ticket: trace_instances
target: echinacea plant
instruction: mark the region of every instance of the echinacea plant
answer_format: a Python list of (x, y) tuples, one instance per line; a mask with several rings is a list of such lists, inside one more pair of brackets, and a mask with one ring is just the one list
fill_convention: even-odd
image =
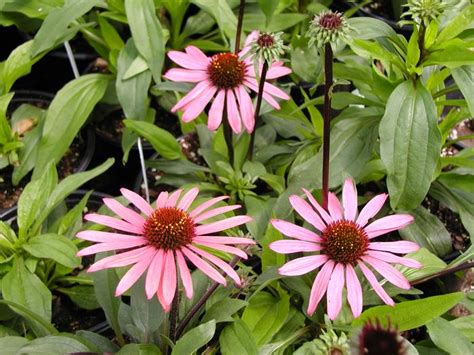
[(201, 223), (206, 220), (237, 209), (239, 205), (210, 208), (228, 197), (222, 196), (211, 199), (190, 210), (191, 205), (197, 197), (199, 190), (195, 187), (181, 196), (183, 190), (179, 189), (170, 194), (163, 192), (158, 196), (155, 209), (140, 196), (130, 190), (122, 189), (122, 195), (138, 209), (143, 215), (130, 208), (125, 207), (114, 199), (104, 198), (104, 204), (121, 218), (89, 213), (84, 219), (115, 229), (121, 233), (89, 230), (77, 233), (78, 238), (99, 243), (80, 250), (78, 255), (83, 256), (108, 251), (115, 251), (119, 253), (99, 260), (89, 268), (88, 272), (133, 265), (122, 278), (116, 289), (116, 296), (120, 296), (136, 283), (139, 278), (146, 272), (145, 288), (148, 299), (157, 296), (164, 310), (169, 311), (174, 300), (178, 282), (178, 270), (187, 298), (193, 298), (193, 287), (187, 259), (211, 279), (218, 283), (225, 285), (227, 280), (214, 268), (222, 269), (236, 284), (240, 286), (240, 277), (225, 261), (203, 249), (212, 249), (233, 254), (245, 259), (246, 253), (232, 245), (251, 245), (255, 242), (248, 238), (215, 236), (212, 234), (250, 222), (251, 218), (247, 216), (236, 216), (209, 223)]
[[(168, 52), (168, 57), (183, 68), (172, 68), (163, 76), (169, 80), (180, 82), (197, 83), (195, 87), (172, 108), (172, 112), (183, 110), (182, 121), (189, 122), (197, 118), (199, 114), (203, 112), (208, 103), (214, 98), (209, 111), (208, 128), (214, 131), (219, 127), (225, 114), (234, 133), (240, 133), (242, 129), (242, 124), (249, 133), (253, 131), (255, 126), (254, 110), (248, 89), (258, 92), (258, 84), (255, 71), (249, 58), (242, 58), (248, 50), (249, 43), (254, 39), (255, 33), (247, 38), (244, 49), (237, 54), (227, 52), (215, 54), (211, 57), (206, 56), (201, 50), (193, 46), (186, 47), (185, 52), (172, 51)], [(290, 97), (283, 91), (271, 83), (267, 82), (264, 87), (263, 99), (276, 109), (281, 107), (274, 97), (286, 100)], [(275, 79), (288, 74), (292, 71), (281, 62), (275, 62), (268, 70), (267, 79)]]
[(371, 266), (389, 282), (403, 289), (409, 289), (410, 285), (404, 275), (389, 264), (398, 264), (419, 269), (422, 265), (417, 261), (395, 255), (413, 252), (420, 248), (417, 244), (409, 241), (377, 242), (371, 240), (377, 237), (401, 229), (413, 222), (413, 217), (406, 214), (398, 214), (387, 216), (368, 223), (382, 208), (387, 198), (387, 194), (381, 194), (370, 200), (358, 215), (357, 191), (352, 178), (347, 178), (344, 184), (341, 203), (333, 193), (329, 194), (328, 212), (322, 208), (308, 190), (304, 191), (311, 204), (296, 195), (290, 196), (290, 203), (300, 216), (319, 231), (318, 233), (283, 220), (274, 219), (271, 224), (283, 234), (297, 240), (282, 240), (273, 242), (270, 247), (273, 251), (284, 254), (303, 252), (319, 252), (316, 254), (297, 258), (288, 262), (279, 269), (281, 275), (290, 276), (303, 275), (321, 267), (312, 286), (307, 313), (312, 316), (325, 293), (327, 293), (327, 310), (329, 318), (333, 321), (338, 315), (342, 306), (342, 290), (346, 286), (348, 302), (355, 318), (361, 314), (363, 306), (363, 298), (361, 285), (355, 269), (358, 267), (379, 297), (387, 304), (393, 306), (394, 302), (381, 285), (367, 265)]

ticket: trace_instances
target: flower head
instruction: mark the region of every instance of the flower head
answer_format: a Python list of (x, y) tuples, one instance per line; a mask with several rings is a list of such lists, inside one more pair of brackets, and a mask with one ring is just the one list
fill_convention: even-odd
[[(178, 110), (184, 111), (182, 118), (183, 122), (190, 122), (199, 116), (212, 99), (208, 117), (208, 128), (215, 131), (221, 124), (225, 108), (230, 126), (235, 133), (240, 133), (242, 129), (242, 122), (247, 132), (252, 132), (255, 126), (254, 107), (248, 91), (258, 92), (258, 86), (255, 70), (249, 58), (244, 58), (249, 49), (249, 44), (258, 36), (256, 31), (251, 33), (246, 40), (245, 46), (238, 55), (228, 52), (215, 54), (211, 57), (206, 56), (202, 51), (193, 46), (189, 46), (185, 49), (185, 53), (176, 51), (168, 51), (169, 58), (176, 63), (184, 68), (174, 68), (167, 71), (164, 76), (168, 80), (183, 82), (198, 83), (195, 87), (172, 108), (173, 113)], [(264, 86), (263, 99), (276, 109), (281, 108), (274, 97), (286, 100), (290, 97), (283, 91), (267, 81)], [(273, 62), (268, 71), (266, 79), (275, 79), (291, 73), (291, 69), (284, 67), (282, 62)]]
[[(407, 11), (402, 14), (402, 17), (410, 17), (415, 23), (419, 24), (423, 22), (426, 24), (431, 20), (436, 21), (439, 17), (449, 5), (449, 1), (433, 0), (409, 0), (407, 4), (403, 5), (403, 6), (407, 7)], [(407, 21), (401, 21), (403, 23)]]
[(327, 298), (329, 319), (335, 319), (339, 313), (342, 305), (342, 290), (346, 286), (348, 301), (354, 316), (358, 317), (362, 310), (362, 289), (356, 273), (356, 267), (360, 270), (378, 295), (386, 304), (393, 305), (393, 301), (381, 286), (368, 265), (382, 275), (386, 280), (403, 289), (409, 289), (410, 285), (405, 277), (390, 264), (399, 264), (416, 268), (422, 267), (417, 261), (392, 254), (402, 254), (418, 250), (419, 246), (411, 241), (374, 242), (373, 239), (381, 235), (403, 228), (413, 221), (413, 217), (405, 214), (390, 215), (368, 223), (381, 209), (387, 197), (386, 193), (379, 195), (368, 202), (358, 215), (357, 193), (353, 180), (349, 178), (344, 182), (342, 201), (342, 205), (333, 193), (329, 193), (328, 206), (329, 213), (325, 211), (308, 191), (304, 191), (311, 205), (297, 195), (290, 196), (290, 202), (293, 207), (302, 217), (319, 231), (318, 233), (282, 220), (272, 220), (273, 226), (283, 234), (297, 240), (282, 240), (271, 243), (270, 248), (278, 253), (288, 254), (298, 252), (317, 252), (317, 254), (298, 258), (287, 263), (279, 269), (280, 274), (290, 276), (306, 274), (322, 266), (313, 284), (307, 312), (313, 314), (318, 304), (326, 292), (331, 296)]
[(329, 10), (320, 13), (314, 16), (313, 20), (311, 21), (309, 29), (306, 35), (310, 38), (309, 43), (310, 46), (315, 45), (319, 48), (323, 48), (327, 42), (334, 44), (340, 39), (346, 38), (350, 28), (343, 14), (339, 12), (334, 12)]
[(347, 337), (345, 333), (342, 331), (339, 337), (333, 329), (329, 329), (326, 331), (322, 330), (322, 333), (319, 338), (313, 341), (317, 348), (316, 354), (325, 355), (345, 355), (349, 354), (349, 346)]
[(265, 61), (269, 64), (280, 61), (280, 56), (284, 55), (285, 51), (290, 48), (284, 44), (282, 36), (283, 36), (283, 32), (278, 32), (276, 33), (260, 33), (255, 37), (253, 41), (249, 43), (249, 49), (245, 56), (246, 57), (250, 57), (258, 66)]
[(357, 337), (354, 342), (355, 353), (362, 355), (368, 354), (369, 355), (381, 354), (392, 355), (402, 355), (406, 354), (406, 349), (403, 343), (403, 339), (393, 327), (389, 323), (386, 327), (380, 323), (378, 318), (375, 322), (369, 321), (364, 324)]
[(226, 285), (226, 280), (215, 268), (221, 269), (240, 286), (240, 278), (230, 265), (202, 248), (212, 249), (237, 255), (245, 259), (247, 255), (241, 250), (231, 245), (238, 244), (244, 245), (255, 244), (252, 240), (241, 237), (216, 236), (212, 234), (250, 222), (251, 218), (247, 216), (236, 216), (209, 223), (201, 223), (211, 218), (239, 208), (239, 204), (209, 209), (227, 196), (213, 198), (191, 210), (190, 207), (200, 191), (195, 187), (180, 197), (184, 191), (178, 190), (170, 194), (161, 192), (156, 202), (156, 208), (151, 207), (144, 199), (135, 193), (126, 189), (121, 189), (122, 194), (140, 213), (124, 206), (115, 200), (108, 198), (104, 198), (105, 205), (121, 218), (89, 213), (84, 219), (115, 229), (120, 232), (106, 232), (90, 230), (77, 233), (78, 238), (98, 243), (81, 250), (78, 255), (82, 256), (107, 251), (117, 251), (115, 255), (106, 257), (98, 261), (89, 268), (89, 272), (118, 267), (133, 265), (123, 277), (116, 288), (116, 296), (125, 293), (146, 271), (145, 291), (149, 300), (156, 294), (163, 308), (168, 311), (173, 300), (178, 282), (178, 271), (188, 299), (193, 297), (193, 289), (190, 271), (187, 264), (187, 260), (214, 281)]

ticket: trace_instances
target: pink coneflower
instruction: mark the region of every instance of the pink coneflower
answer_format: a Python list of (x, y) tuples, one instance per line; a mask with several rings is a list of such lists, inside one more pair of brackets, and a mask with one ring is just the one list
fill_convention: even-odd
[(410, 289), (410, 284), (402, 273), (389, 264), (392, 263), (418, 268), (422, 266), (415, 260), (400, 257), (391, 253), (403, 254), (419, 250), (419, 245), (409, 241), (375, 242), (371, 239), (402, 228), (413, 222), (413, 217), (405, 214), (390, 215), (368, 223), (382, 208), (388, 195), (382, 194), (376, 196), (366, 204), (358, 216), (357, 192), (353, 180), (349, 178), (345, 181), (342, 196), (342, 205), (333, 193), (329, 194), (328, 208), (329, 213), (324, 210), (307, 190), (303, 189), (312, 206), (295, 194), (290, 197), (290, 202), (294, 209), (308, 222), (318, 230), (319, 234), (286, 221), (274, 219), (271, 224), (284, 235), (298, 240), (282, 240), (271, 243), (270, 248), (279, 253), (288, 254), (298, 252), (320, 252), (315, 255), (301, 257), (288, 262), (279, 269), (280, 274), (289, 276), (300, 275), (310, 272), (322, 266), (312, 286), (307, 313), (311, 315), (326, 292), (328, 293), (327, 301), (328, 315), (330, 319), (335, 319), (340, 311), (342, 304), (342, 290), (346, 285), (348, 302), (355, 318), (361, 314), (363, 305), (362, 289), (355, 270), (357, 265), (378, 296), (387, 304), (394, 305), (393, 301), (383, 288), (368, 266), (370, 266), (383, 276), (386, 280), (403, 289)]
[(122, 195), (138, 209), (142, 214), (124, 206), (115, 200), (108, 198), (103, 199), (106, 206), (122, 219), (96, 214), (87, 214), (84, 219), (127, 233), (92, 231), (94, 230), (82, 231), (77, 234), (78, 238), (99, 243), (85, 248), (78, 253), (79, 257), (107, 251), (120, 251), (116, 255), (105, 257), (89, 267), (89, 272), (105, 269), (133, 265), (122, 278), (116, 289), (116, 296), (123, 294), (147, 271), (145, 286), (146, 294), (149, 300), (156, 294), (163, 308), (168, 311), (175, 295), (178, 279), (178, 270), (187, 297), (192, 299), (193, 289), (190, 271), (186, 259), (213, 280), (225, 285), (226, 280), (215, 267), (224, 271), (239, 286), (240, 278), (230, 265), (202, 248), (212, 249), (237, 255), (245, 259), (247, 255), (241, 250), (231, 245), (236, 244), (248, 245), (255, 243), (247, 238), (237, 237), (216, 236), (212, 234), (247, 223), (252, 219), (247, 216), (236, 216), (205, 224), (201, 222), (241, 207), (237, 205), (226, 206), (209, 209), (217, 203), (226, 199), (227, 196), (213, 198), (189, 211), (190, 207), (200, 191), (196, 188), (192, 188), (180, 200), (181, 189), (170, 194), (161, 191), (156, 202), (156, 209), (152, 208), (144, 199), (135, 193), (126, 189), (121, 189)]
[[(242, 122), (249, 133), (253, 131), (255, 125), (254, 110), (253, 104), (247, 89), (258, 92), (258, 84), (256, 78), (255, 70), (250, 58), (241, 59), (249, 50), (248, 44), (259, 36), (258, 32), (252, 32), (248, 37), (244, 47), (238, 55), (228, 52), (220, 53), (208, 58), (200, 49), (189, 45), (184, 52), (174, 51), (168, 52), (169, 58), (185, 69), (174, 68), (167, 71), (164, 77), (172, 81), (196, 83), (198, 84), (172, 108), (173, 113), (178, 110), (184, 111), (182, 118), (183, 122), (189, 122), (195, 119), (205, 108), (210, 101), (214, 98), (208, 114), (208, 126), (209, 130), (215, 130), (220, 126), (223, 117), (224, 103), (226, 103), (227, 117), (232, 130), (236, 133), (240, 133), (242, 129)], [(264, 86), (263, 99), (276, 109), (281, 108), (274, 97), (287, 100), (290, 98), (286, 93), (270, 83), (266, 82)], [(291, 69), (284, 67), (282, 61), (273, 62), (267, 73), (266, 79), (275, 79), (291, 73)]]

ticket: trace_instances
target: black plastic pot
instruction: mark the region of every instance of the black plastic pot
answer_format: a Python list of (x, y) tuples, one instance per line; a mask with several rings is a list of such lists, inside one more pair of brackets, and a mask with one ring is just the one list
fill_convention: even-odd
[[(54, 97), (52, 94), (45, 92), (30, 90), (26, 91), (18, 90), (8, 106), (8, 111), (12, 112), (22, 104), (27, 103), (37, 105), (37, 106), (47, 108)], [(81, 137), (84, 141), (85, 148), (80, 159), (78, 164), (74, 166), (73, 173), (83, 172), (83, 171), (87, 170), (93, 158), (96, 144), (96, 138), (95, 133), (92, 128), (88, 127), (80, 133)], [(5, 181), (11, 181), (11, 175), (12, 171), (4, 171), (0, 171)], [(27, 183), (28, 178), (26, 176), (20, 186)], [(6, 211), (7, 209), (0, 208), (0, 213)], [(65, 176), (60, 176), (61, 178)]]
[[(13, 111), (22, 104), (29, 103), (37, 104), (40, 106), (48, 107), (54, 97), (53, 94), (47, 92), (32, 90), (17, 90), (9, 106), (9, 111)], [(78, 166), (74, 168), (74, 173), (86, 171), (94, 155), (96, 143), (96, 137), (94, 131), (89, 126), (83, 134), (86, 148)]]
[[(16, 225), (17, 213), (17, 207), (16, 205), (8, 209), (0, 211), (0, 220), (10, 225)], [(97, 192), (93, 191), (90, 196), (87, 205), (90, 208), (94, 210), (98, 210), (103, 204), (101, 199), (112, 196), (101, 192)], [(66, 205), (70, 208), (74, 207), (84, 196), (88, 191), (80, 189), (71, 193), (66, 199)]]

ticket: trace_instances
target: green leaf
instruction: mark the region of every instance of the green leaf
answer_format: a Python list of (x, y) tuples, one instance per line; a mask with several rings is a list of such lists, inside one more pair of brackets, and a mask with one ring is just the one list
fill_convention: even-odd
[(274, 14), (271, 21), (267, 25), (266, 17), (261, 13), (246, 13), (243, 23), (243, 28), (247, 31), (251, 31), (256, 29), (267, 32), (277, 32), (286, 30), (307, 19), (309, 15), (300, 13), (282, 13)]
[(448, 321), (442, 318), (437, 318), (426, 324), (430, 338), (437, 347), (453, 355), (462, 355), (474, 353), (474, 347), (468, 339), (463, 334), (458, 331), (455, 326)]
[(24, 346), (20, 349), (19, 353), (24, 354), (46, 353), (53, 354), (60, 354), (82, 352), (87, 352), (91, 350), (89, 348), (79, 341), (73, 338), (66, 336), (47, 336), (33, 340)]
[(456, 83), (463, 94), (469, 109), (471, 116), (474, 116), (474, 66), (462, 66), (457, 68), (452, 69), (451, 73)]
[(21, 1), (9, 0), (7, 1), (2, 1), (1, 10), (7, 12), (16, 12), (24, 15), (30, 18), (35, 18), (42, 19), (53, 9), (62, 6), (65, 0), (35, 0)]
[(54, 9), (49, 13), (35, 37), (33, 45), (31, 49), (31, 56), (35, 57), (39, 54), (55, 47), (60, 41), (60, 40), (68, 28), (69, 24), (75, 20), (88, 12), (95, 6), (101, 3), (99, 0), (85, 0), (81, 1), (67, 0), (66, 1), (63, 7)]
[(449, 44), (441, 50), (438, 50), (429, 54), (425, 59), (426, 59), (423, 63), (424, 66), (435, 65), (439, 65), (444, 66), (448, 68), (455, 68), (466, 65), (474, 65), (474, 52), (468, 47), (464, 44), (456, 43), (452, 43), (454, 44)]
[(258, 0), (259, 5), (266, 17), (267, 24), (271, 22), (274, 13), (278, 6), (280, 1), (278, 0)]
[[(379, 116), (355, 116), (348, 119), (341, 119), (332, 127), (330, 132), (331, 138), (330, 163), (330, 187), (336, 187), (341, 185), (343, 176), (347, 174), (356, 178), (364, 169), (365, 164), (369, 161), (372, 155), (372, 150), (376, 141), (377, 127), (379, 120)], [(316, 168), (322, 166), (323, 156), (322, 148), (316, 155), (302, 164), (292, 167), (288, 179), (288, 185), (293, 184), (298, 184), (307, 188), (320, 188), (322, 185), (322, 173), (320, 168)]]
[(52, 160), (56, 163), (60, 160), (89, 116), (97, 102), (102, 98), (106, 90), (109, 80), (109, 76), (101, 74), (89, 74), (71, 81), (67, 84), (57, 93), (48, 110), (39, 147), (38, 157), (33, 174), (34, 179), (44, 170), (47, 163)]
[(160, 82), (165, 55), (165, 40), (162, 27), (157, 17), (153, 0), (125, 0), (125, 5), (127, 17), (134, 42), (137, 49), (141, 56), (146, 60), (151, 71), (155, 82)]
[(37, 236), (30, 239), (22, 246), (25, 251), (38, 258), (51, 259), (67, 267), (74, 268), (80, 265), (80, 258), (76, 256), (78, 249), (72, 241), (61, 235), (51, 234), (45, 234)]
[(127, 119), (123, 121), (126, 127), (131, 129), (149, 141), (157, 152), (163, 157), (170, 160), (185, 158), (178, 143), (173, 135), (167, 131), (147, 122), (141, 121), (135, 121)]
[(394, 65), (403, 72), (407, 71), (406, 70), (406, 66), (397, 55), (386, 49), (377, 42), (368, 41), (364, 40), (354, 39), (350, 44), (353, 51), (360, 56), (367, 58), (377, 59), (383, 61), (386, 66)]
[(29, 340), (25, 338), (17, 336), (8, 336), (0, 338), (0, 347), (5, 354), (18, 354), (20, 353), (20, 349), (27, 344), (28, 344)]
[(242, 320), (246, 323), (252, 333), (257, 345), (261, 346), (262, 345), (269, 342), (284, 324), (289, 312), (289, 297), (286, 293), (282, 293), (281, 298), (277, 299), (269, 293), (265, 292), (260, 292), (253, 297), (252, 297), (242, 316)]
[(458, 318), (451, 321), (450, 322), (453, 326), (472, 342), (474, 341), (474, 315), (470, 315), (468, 316), (463, 316)]
[(415, 28), (411, 36), (408, 44), (407, 51), (406, 63), (408, 68), (410, 72), (415, 72), (413, 73), (421, 74), (421, 71), (418, 71), (413, 68), (416, 68), (420, 58), (420, 51), (418, 41), (418, 32)]
[(431, 95), (419, 81), (415, 85), (410, 81), (406, 81), (397, 86), (389, 98), (386, 109), (379, 128), (381, 157), (388, 171), (387, 184), (390, 196), (390, 202), (393, 209), (413, 210), (422, 202), (428, 191), (436, 169), (441, 147), (441, 136), (438, 128), (436, 108)]
[(443, 45), (447, 41), (457, 36), (471, 25), (474, 20), (474, 5), (471, 5), (464, 8), (455, 18), (448, 21), (446, 26), (440, 33), (435, 44), (439, 45)]
[(156, 296), (150, 300), (146, 298), (144, 280), (142, 277), (132, 288), (130, 292), (131, 300), (130, 304), (131, 308), (131, 317), (134, 326), (138, 328), (140, 332), (140, 336), (137, 340), (141, 343), (151, 343), (153, 340), (153, 334), (158, 331), (160, 326), (166, 317), (166, 313), (165, 313)]
[(33, 43), (33, 40), (24, 43), (19, 46), (12, 51), (9, 56), (5, 62), (2, 73), (3, 79), (3, 92), (5, 93), (9, 92), (12, 86), (17, 79), (29, 73), (33, 64), (37, 62), (42, 56), (38, 56), (31, 58), (30, 54)]
[(216, 327), (216, 323), (215, 319), (210, 321), (202, 324), (192, 329), (182, 336), (176, 343), (172, 351), (171, 355), (189, 354), (193, 354), (200, 348), (208, 343), (213, 337), (215, 332)]
[(417, 251), (406, 255), (408, 257), (419, 262), (423, 267), (418, 269), (412, 268), (405, 266), (399, 266), (398, 268), (404, 275), (409, 281), (411, 281), (422, 278), (426, 276), (432, 275), (438, 272), (447, 268), (447, 264), (442, 260), (434, 254), (424, 248), (422, 248)]
[(107, 21), (105, 17), (99, 15), (98, 19), (102, 36), (110, 49), (120, 50), (124, 46), (124, 42), (115, 28)]
[(271, 198), (267, 200), (257, 196), (246, 196), (244, 201), (248, 214), (252, 216), (253, 220), (246, 225), (248, 229), (254, 239), (260, 242), (260, 240), (264, 234), (269, 223), (274, 203), (276, 202), (274, 198)]
[(139, 54), (135, 47), (133, 40), (131, 38), (120, 52), (117, 62), (117, 75), (116, 84), (117, 96), (125, 114), (126, 118), (138, 120), (143, 120), (145, 117), (148, 104), (148, 91), (151, 81), (151, 72), (147, 70), (140, 73), (127, 80), (123, 80), (123, 76), (135, 59)]
[[(108, 323), (114, 331), (117, 337), (123, 340), (123, 338), (118, 318), (119, 309), (121, 302), (119, 298), (115, 297), (115, 290), (118, 284), (119, 279), (114, 269), (108, 269), (95, 272), (92, 275), (94, 282), (95, 293), (97, 300), (104, 312)], [(96, 255), (95, 262), (107, 256), (104, 252)]]
[(216, 21), (221, 31), (229, 38), (234, 38), (236, 30), (237, 24), (237, 19), (227, 1), (225, 0), (192, 0), (191, 2), (193, 3), (211, 15)]
[(115, 354), (120, 355), (160, 355), (162, 354), (160, 350), (157, 345), (151, 344), (128, 344), (123, 347)]
[(119, 351), (119, 347), (112, 342), (112, 341), (105, 337), (90, 331), (80, 330), (75, 333), (77, 337), (84, 339), (89, 342), (95, 345), (100, 352), (107, 353), (111, 353), (113, 354)]
[(206, 312), (202, 322), (213, 320), (217, 323), (226, 322), (233, 322), (234, 320), (232, 317), (235, 313), (248, 304), (246, 301), (238, 299), (229, 298), (225, 298), (213, 304)]
[(420, 327), (445, 313), (464, 298), (464, 294), (460, 292), (430, 297), (422, 299), (397, 303), (393, 306), (377, 306), (369, 309), (363, 312), (360, 317), (356, 319), (352, 322), (352, 326), (360, 326), (370, 319), (374, 322), (377, 318), (382, 324), (387, 325), (390, 320), (392, 325), (397, 327), (399, 332)]
[(222, 354), (225, 355), (243, 354), (250, 355), (255, 355), (259, 354), (257, 345), (252, 333), (246, 324), (240, 319), (236, 319), (234, 322), (226, 326), (222, 332), (219, 338), (220, 345)]
[(100, 307), (95, 296), (94, 290), (94, 286), (84, 285), (76, 285), (71, 287), (65, 288), (59, 288), (56, 290), (66, 295), (77, 305), (83, 309), (90, 310), (94, 310), (100, 308)]
[(394, 29), (386, 23), (378, 19), (367, 17), (352, 17), (347, 20), (350, 26), (354, 29), (351, 33), (352, 38), (355, 38), (365, 40), (375, 39), (379, 37), (387, 37), (399, 47), (403, 49), (407, 45), (398, 36)]
[(114, 158), (108, 158), (105, 162), (91, 170), (71, 175), (62, 180), (49, 194), (47, 204), (38, 217), (35, 222), (35, 229), (39, 228), (42, 223), (55, 208), (70, 194), (84, 184), (104, 172), (114, 164)]
[(5, 144), (12, 139), (12, 131), (8, 119), (7, 121), (6, 112), (9, 104), (15, 93), (11, 93), (0, 96), (0, 144)]
[(421, 247), (427, 248), (430, 251), (441, 257), (444, 257), (452, 251), (452, 243), (450, 234), (446, 229), (444, 225), (435, 215), (431, 214), (428, 210), (421, 206), (419, 206), (414, 210), (410, 211), (410, 213), (414, 218), (414, 222), (401, 230), (399, 232), (403, 239), (415, 242)]
[[(26, 308), (39, 316), (49, 323), (52, 312), (52, 295), (49, 290), (36, 275), (30, 272), (26, 267), (22, 258), (16, 258), (10, 271), (3, 277), (2, 284), (2, 294), (4, 299), (18, 304)], [(47, 334), (41, 326), (35, 322), (30, 322), (33, 330), (39, 336)], [(18, 313), (28, 319), (28, 315), (16, 308), (13, 309)]]
[(57, 175), (54, 164), (49, 163), (43, 173), (43, 174), (39, 179), (34, 180), (27, 184), (20, 197), (18, 202), (17, 223), (18, 221), (19, 235), (20, 239), (25, 239), (30, 228), (38, 218), (43, 211), (49, 197), (57, 183)]

